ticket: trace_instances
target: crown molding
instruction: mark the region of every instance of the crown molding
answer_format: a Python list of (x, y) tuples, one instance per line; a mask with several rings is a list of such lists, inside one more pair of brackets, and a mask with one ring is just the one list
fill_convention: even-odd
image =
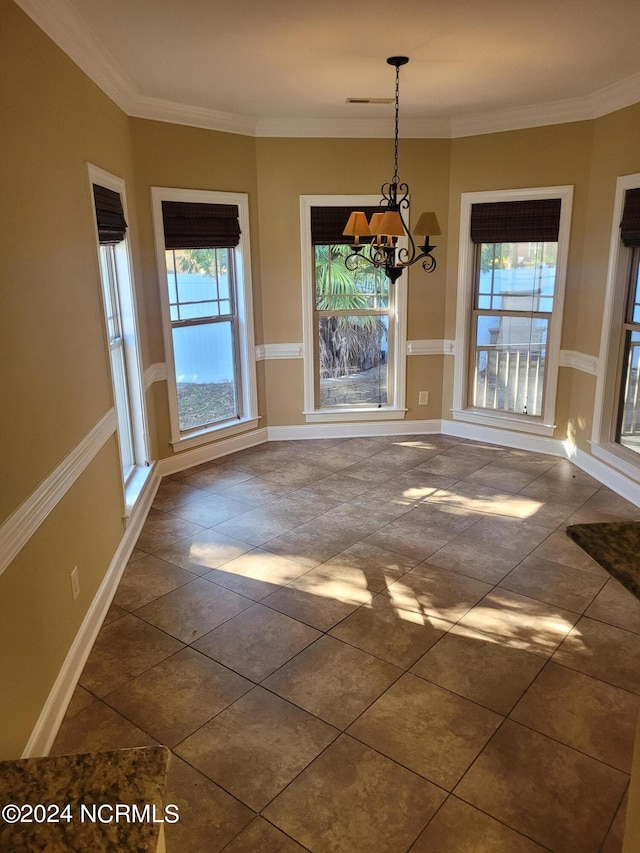
[(132, 83), (121, 70), (107, 49), (68, 0), (59, 0), (53, 5), (47, 0), (15, 0), (16, 4), (43, 30), (92, 81), (129, 116), (138, 96)]
[[(257, 137), (340, 138), (393, 138), (392, 127), (388, 119), (340, 119), (294, 118), (270, 119), (225, 112), (144, 96), (136, 88), (95, 33), (68, 0), (57, 0), (54, 5), (47, 0), (14, 0), (18, 5), (92, 80), (109, 97), (129, 116)], [(455, 138), (594, 119), (640, 102), (640, 74), (635, 74), (585, 96), (494, 112), (449, 118), (423, 119), (402, 119), (401, 138)]]
[[(331, 118), (321, 119), (315, 118), (298, 119), (294, 118), (282, 119), (258, 119), (255, 136), (262, 137), (333, 138), (393, 138), (394, 134), (393, 125), (388, 114), (385, 118), (373, 119), (341, 119)], [(449, 138), (451, 134), (451, 123), (449, 119), (401, 119), (400, 129), (402, 138)]]
[(155, 98), (139, 96), (133, 99), (127, 112), (129, 116), (133, 117), (177, 124), (235, 134), (250, 136), (257, 136), (257, 120), (253, 117), (239, 114), (227, 113), (206, 108), (191, 106)]
[(591, 120), (640, 102), (640, 74), (636, 74), (586, 96), (562, 100), (497, 112), (455, 118), (451, 119), (451, 134), (453, 138), (557, 124)]

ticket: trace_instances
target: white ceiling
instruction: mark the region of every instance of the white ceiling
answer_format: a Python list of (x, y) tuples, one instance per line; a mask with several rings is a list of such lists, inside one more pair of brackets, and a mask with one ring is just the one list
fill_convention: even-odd
[(16, 0), (19, 4), (128, 114), (260, 136), (389, 136), (393, 132), (393, 105), (347, 105), (348, 97), (388, 97), (394, 94), (394, 69), (384, 61), (390, 55), (405, 54), (411, 62), (400, 71), (400, 136), (454, 136), (591, 118), (640, 101), (640, 2), (636, 0), (431, 0), (366, 0), (226, 0)]

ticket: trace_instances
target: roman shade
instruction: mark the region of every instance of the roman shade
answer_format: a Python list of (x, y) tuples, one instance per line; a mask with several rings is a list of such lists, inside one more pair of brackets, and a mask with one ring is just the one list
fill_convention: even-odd
[(636, 247), (640, 246), (640, 188), (626, 190), (625, 197), (625, 201), (621, 226), (621, 238), (624, 245), (628, 247)]
[(165, 245), (167, 249), (224, 248), (233, 248), (238, 246), (241, 232), (237, 205), (225, 204), (163, 201), (162, 205)]
[(474, 243), (497, 243), (534, 241), (539, 242), (547, 241), (555, 243), (558, 239), (561, 204), (561, 200), (556, 198), (473, 204), (471, 215), (471, 238)]
[(115, 244), (121, 242), (125, 237), (127, 226), (120, 196), (117, 192), (93, 183), (93, 191), (99, 242), (101, 244)]
[[(353, 237), (343, 235), (352, 208), (339, 206), (316, 206), (311, 208), (311, 236), (313, 245), (338, 245), (342, 244), (349, 245), (353, 243)], [(363, 211), (369, 221), (373, 213), (384, 212), (386, 208), (368, 206), (370, 207), (361, 207), (357, 209)], [(371, 237), (360, 237), (360, 244), (371, 242)]]

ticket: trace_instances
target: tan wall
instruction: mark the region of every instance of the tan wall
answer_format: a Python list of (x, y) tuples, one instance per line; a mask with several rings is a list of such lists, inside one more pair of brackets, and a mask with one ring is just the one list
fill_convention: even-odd
[(91, 161), (126, 178), (132, 175), (132, 161), (128, 142), (127, 119), (11, 1), (1, 0), (3, 48), (0, 54), (0, 77), (14, 85), (2, 85), (0, 109), (12, 131), (2, 133), (2, 204), (0, 208), (0, 230), (4, 243), (0, 315), (3, 319), (2, 344), (7, 353), (0, 360), (4, 404), (15, 400), (0, 419), (0, 447), (13, 449), (3, 460), (0, 518), (6, 518), (77, 443), (112, 405), (89, 185), (86, 162)]
[[(119, 510), (120, 486), (115, 434), (45, 520), (0, 579), (0, 682), (3, 686), (3, 701), (0, 707), (0, 759), (19, 757), (30, 735), (86, 613), (96, 594), (122, 534), (122, 523)], [(71, 596), (70, 573), (75, 565), (79, 569), (80, 595), (74, 603)]]
[[(261, 250), (261, 276), (265, 343), (298, 343), (302, 341), (302, 312), (300, 226), (300, 195), (378, 195), (382, 183), (391, 179), (393, 172), (393, 141), (376, 139), (257, 139), (257, 156)], [(411, 206), (413, 211), (435, 210), (442, 224), (448, 219), (449, 140), (400, 140), (400, 178), (411, 186)], [(429, 276), (417, 266), (410, 271), (408, 302), (408, 339), (443, 338), (445, 302), (445, 265), (447, 238), (446, 233), (435, 240), (441, 267)], [(301, 369), (291, 368), (288, 373), (292, 383), (286, 391), (275, 391), (283, 406), (269, 404), (269, 426), (303, 422), (303, 375)], [(432, 406), (429, 417), (440, 417), (439, 396)], [(423, 418), (424, 411), (411, 408), (407, 418)], [(280, 375), (285, 368), (275, 366), (272, 373)], [(269, 384), (269, 395), (275, 392)]]
[[(11, 1), (0, 0), (0, 27), (2, 31), (0, 111), (6, 122), (2, 136), (0, 230), (4, 240), (0, 307), (3, 329), (0, 363), (2, 393), (0, 499), (0, 520), (4, 520), (37, 488), (113, 405), (103, 317), (87, 160), (126, 179), (130, 186), (133, 172), (127, 118)], [(120, 470), (116, 439), (113, 435), (0, 578), (0, 680), (5, 690), (0, 712), (0, 755), (15, 757), (21, 752), (123, 534)], [(74, 604), (71, 594), (70, 571), (78, 565), (82, 594)], [(135, 204), (128, 211), (132, 232), (136, 227)]]

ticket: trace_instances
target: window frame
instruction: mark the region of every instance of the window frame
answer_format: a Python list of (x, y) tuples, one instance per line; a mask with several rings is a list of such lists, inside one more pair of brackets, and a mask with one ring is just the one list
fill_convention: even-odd
[[(87, 167), (97, 253), (98, 271), (105, 332), (105, 344), (108, 355), (114, 405), (116, 411), (118, 448), (122, 472), (124, 511), (125, 518), (130, 515), (151, 472), (149, 437), (144, 388), (135, 283), (131, 259), (130, 230), (128, 226), (122, 241), (113, 245), (101, 245), (99, 240), (93, 186), (97, 184), (115, 192), (120, 196), (125, 219), (129, 223), (126, 189), (124, 180), (88, 162)], [(111, 294), (112, 306), (117, 312), (122, 341), (116, 345), (121, 346), (126, 388), (126, 413), (130, 434), (132, 464), (125, 468), (124, 453), (125, 440), (121, 434), (121, 421), (124, 416), (113, 365), (113, 344), (110, 337), (109, 322), (109, 306), (105, 289), (105, 274)], [(109, 259), (107, 271), (103, 263), (103, 249), (107, 249)], [(113, 304), (114, 291), (117, 304)]]
[(338, 422), (349, 422), (404, 419), (406, 412), (405, 404), (406, 392), (407, 272), (403, 272), (395, 284), (390, 284), (390, 302), (388, 338), (388, 386), (387, 403), (380, 406), (355, 406), (319, 407), (319, 371), (315, 301), (315, 275), (314, 252), (311, 235), (311, 208), (318, 206), (343, 206), (345, 210), (345, 225), (350, 211), (354, 209), (379, 205), (380, 195), (306, 195), (300, 197), (302, 310), (303, 315), (304, 403), (303, 413), (307, 423)]
[(623, 244), (620, 231), (626, 191), (640, 188), (640, 172), (618, 177), (614, 202), (609, 256), (596, 384), (591, 442), (591, 449), (594, 456), (636, 482), (640, 480), (640, 455), (616, 441), (616, 437), (624, 355), (623, 351), (631, 276), (634, 256), (640, 259), (640, 249), (634, 249)]
[[(461, 193), (461, 206), (456, 321), (456, 338), (453, 403), (452, 415), (455, 420), (498, 428), (504, 428), (533, 434), (551, 436), (554, 432), (561, 336), (568, 257), (573, 191), (573, 185), (562, 186)], [(538, 416), (491, 410), (471, 405), (471, 361), (475, 346), (473, 326), (476, 286), (476, 272), (477, 245), (471, 239), (470, 229), (472, 204), (533, 200), (545, 198), (560, 198), (561, 202), (553, 309), (549, 326), (545, 370), (546, 374), (542, 413)]]
[[(192, 190), (158, 187), (151, 187), (151, 193), (160, 300), (165, 353), (171, 436), (170, 441), (174, 449), (196, 447), (213, 439), (219, 439), (255, 428), (258, 424), (254, 334), (248, 194), (207, 190)], [(235, 372), (242, 401), (242, 412), (240, 417), (232, 422), (226, 421), (188, 430), (180, 430), (178, 400), (169, 293), (166, 271), (165, 243), (162, 206), (163, 201), (237, 205), (241, 233), (238, 246), (228, 250), (233, 254), (236, 300), (234, 322), (237, 331)]]

